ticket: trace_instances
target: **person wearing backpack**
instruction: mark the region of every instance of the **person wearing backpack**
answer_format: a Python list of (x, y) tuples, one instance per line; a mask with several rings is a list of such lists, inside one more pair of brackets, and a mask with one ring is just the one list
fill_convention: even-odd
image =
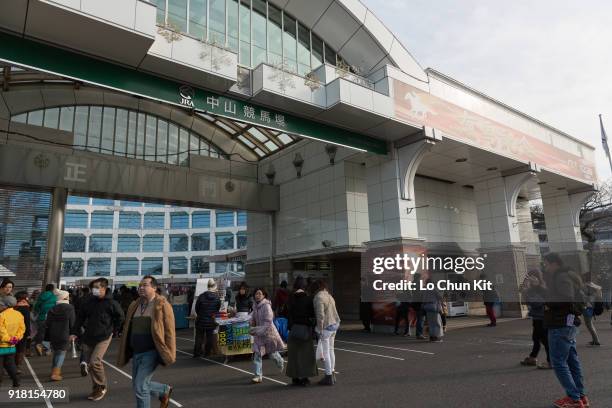
[(584, 311), (585, 305), (582, 290), (583, 285), (580, 276), (575, 273), (565, 266), (559, 255), (555, 253), (549, 253), (544, 258), (545, 281), (547, 286), (546, 299), (544, 307), (544, 324), (548, 331), (549, 352), (552, 365), (558, 380), (565, 391), (566, 396), (555, 401), (554, 406), (558, 408), (583, 408), (591, 406), (586, 396), (581, 365), (576, 348), (576, 340), (580, 318)]
[(589, 279), (589, 274), (585, 274), (583, 279), (585, 283), (583, 290), (586, 298), (586, 308), (584, 314), (585, 325), (591, 334), (592, 340), (589, 344), (591, 346), (601, 346), (599, 338), (593, 322), (595, 318), (603, 313), (602, 288)]

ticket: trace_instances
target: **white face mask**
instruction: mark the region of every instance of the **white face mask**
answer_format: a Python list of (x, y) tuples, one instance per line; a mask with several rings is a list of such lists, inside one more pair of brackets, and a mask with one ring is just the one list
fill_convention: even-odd
[(92, 295), (96, 297), (99, 297), (101, 292), (100, 289), (101, 288), (92, 288)]

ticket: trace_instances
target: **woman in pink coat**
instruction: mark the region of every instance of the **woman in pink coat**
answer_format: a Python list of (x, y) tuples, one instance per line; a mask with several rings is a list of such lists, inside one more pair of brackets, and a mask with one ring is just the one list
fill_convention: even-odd
[(284, 361), (279, 352), (284, 350), (285, 346), (273, 322), (274, 315), (272, 310), (271, 303), (268, 299), (268, 295), (264, 288), (257, 288), (254, 293), (255, 305), (254, 303), (251, 324), (251, 333), (254, 337), (253, 351), (254, 355), (255, 376), (252, 380), (253, 383), (258, 384), (262, 382), (262, 358), (268, 353), (282, 373), (284, 366)]

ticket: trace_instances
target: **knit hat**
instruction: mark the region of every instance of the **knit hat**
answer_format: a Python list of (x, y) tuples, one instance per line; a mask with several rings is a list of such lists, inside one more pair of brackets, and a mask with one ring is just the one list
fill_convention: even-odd
[(208, 280), (208, 290), (213, 291), (215, 291), (217, 289), (217, 285), (215, 281), (212, 278)]
[(62, 290), (57, 290), (55, 293), (55, 294), (57, 298), (57, 303), (69, 303), (69, 292)]
[(15, 297), (8, 295), (6, 296), (4, 296), (0, 297), (0, 307), (4, 307), (6, 308), (15, 306), (17, 302)]

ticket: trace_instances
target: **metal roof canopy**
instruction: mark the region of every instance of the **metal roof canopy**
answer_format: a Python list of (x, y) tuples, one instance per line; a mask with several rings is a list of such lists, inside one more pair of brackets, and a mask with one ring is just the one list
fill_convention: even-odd
[[(199, 113), (217, 116), (245, 123), (249, 130), (253, 127), (271, 129), (268, 139), (274, 140), (284, 133), (318, 140), (376, 154), (387, 154), (387, 142), (370, 137), (259, 106), (223, 95), (192, 87), (185, 88), (184, 84), (125, 67), (5, 33), (0, 33), (0, 61), (21, 66), (115, 90), (129, 93), (158, 101), (192, 109)], [(262, 149), (268, 140), (257, 143), (252, 138), (250, 141), (265, 154), (255, 151), (261, 159), (273, 148)], [(237, 138), (244, 144), (249, 144), (240, 138), (241, 134)]]

